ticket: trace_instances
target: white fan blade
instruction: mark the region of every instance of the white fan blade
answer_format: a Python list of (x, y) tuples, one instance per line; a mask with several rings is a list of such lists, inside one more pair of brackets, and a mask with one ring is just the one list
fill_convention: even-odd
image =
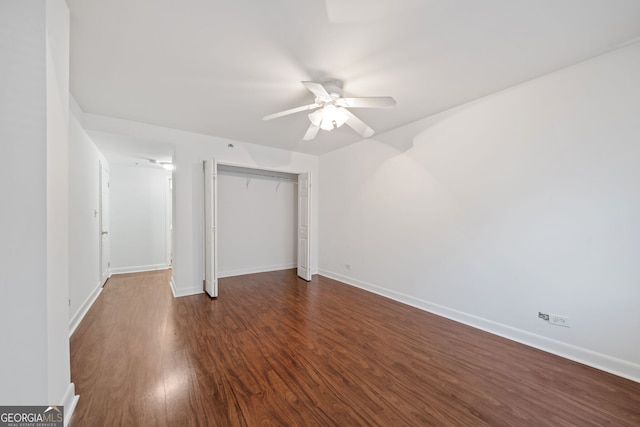
[(340, 98), (336, 100), (336, 104), (344, 107), (359, 108), (380, 108), (391, 107), (396, 106), (396, 101), (391, 97), (359, 97), (357, 98)]
[(315, 138), (320, 128), (321, 127), (316, 126), (312, 123), (309, 127), (303, 138), (303, 140), (307, 141), (312, 140)]
[(349, 126), (362, 136), (362, 137), (367, 138), (373, 135), (376, 132), (368, 126), (348, 110), (344, 109), (348, 117), (346, 124)]
[(331, 101), (332, 99), (328, 92), (321, 84), (309, 81), (302, 81), (302, 84), (311, 92), (318, 98), (324, 101)]
[(319, 105), (315, 103), (311, 104), (295, 108), (272, 114), (264, 117), (263, 120), (269, 120), (280, 117), (295, 113), (314, 109), (320, 107), (320, 105)]

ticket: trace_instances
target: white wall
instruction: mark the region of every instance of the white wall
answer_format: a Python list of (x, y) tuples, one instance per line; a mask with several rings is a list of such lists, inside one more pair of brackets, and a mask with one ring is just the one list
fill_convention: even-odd
[(218, 262), (219, 276), (224, 277), (250, 273), (279, 270), (296, 267), (297, 227), (297, 186), (296, 182), (252, 174), (218, 170)]
[[(47, 46), (46, 57), (46, 125), (47, 129), (46, 144), (46, 182), (47, 200), (46, 204), (47, 274), (47, 316), (48, 400), (56, 399), (61, 402), (71, 399), (74, 393), (73, 386), (70, 382), (70, 359), (68, 319), (69, 315), (68, 299), (69, 295), (69, 34), (69, 12), (64, 0), (45, 1)], [(67, 408), (68, 413), (73, 408)]]
[(3, 196), (0, 217), (3, 237), (0, 241), (0, 257), (2, 261), (0, 275), (0, 314), (3, 325), (14, 325), (1, 328), (3, 350), (0, 354), (0, 400), (3, 404), (27, 404), (30, 400), (42, 402), (48, 398), (46, 345), (47, 337), (47, 305), (46, 282), (47, 278), (46, 215), (46, 56), (44, 14), (45, 2), (0, 2), (0, 67), (2, 67), (0, 83), (0, 130), (4, 156), (0, 182), (0, 189)]
[[(322, 180), (320, 199), (320, 272), (435, 312), (640, 381), (640, 287), (637, 282), (640, 275), (640, 83), (640, 44), (636, 44), (474, 102), (320, 157)], [(538, 311), (570, 316), (571, 328), (554, 327), (537, 318)]]
[(69, 16), (66, 4), (61, 0), (27, 2), (13, 1), (0, 2), (0, 123), (0, 135), (4, 155), (0, 178), (3, 207), (0, 211), (2, 234), (0, 249), (1, 268), (0, 309), (2, 351), (0, 355), (0, 403), (17, 405), (52, 404), (65, 405), (67, 414), (73, 411), (73, 385), (70, 381), (68, 326), (68, 250), (68, 72)]
[(100, 265), (100, 231), (99, 227), (100, 187), (100, 163), (108, 165), (107, 161), (83, 128), (81, 121), (83, 113), (72, 97), (71, 102), (69, 145), (69, 261), (70, 268), (69, 275), (69, 315), (70, 331), (74, 330), (101, 290)]
[(171, 176), (171, 172), (159, 167), (134, 166), (111, 164), (110, 186), (111, 270), (112, 274), (169, 268), (169, 261), (167, 257), (167, 248), (169, 244), (167, 231), (171, 223), (171, 219), (168, 215), (171, 200), (168, 191), (168, 180)]

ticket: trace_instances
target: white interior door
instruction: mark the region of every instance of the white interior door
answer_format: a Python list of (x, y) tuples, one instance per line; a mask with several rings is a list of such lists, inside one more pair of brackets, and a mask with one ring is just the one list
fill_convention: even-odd
[(310, 174), (307, 172), (298, 175), (298, 226), (297, 239), (298, 245), (297, 249), (298, 253), (297, 264), (297, 275), (305, 280), (310, 281), (311, 277), (310, 257), (311, 253), (310, 230), (311, 215), (310, 196)]
[(100, 199), (99, 203), (100, 217), (100, 272), (101, 284), (103, 285), (109, 277), (110, 269), (110, 242), (109, 211), (110, 171), (104, 164), (100, 163)]
[(217, 256), (217, 162), (213, 158), (204, 162), (205, 212), (205, 291), (212, 297), (218, 297)]

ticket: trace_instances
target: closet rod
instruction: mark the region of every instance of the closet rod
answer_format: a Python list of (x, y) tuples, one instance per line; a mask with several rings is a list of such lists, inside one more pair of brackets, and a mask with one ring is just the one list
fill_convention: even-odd
[(294, 182), (296, 183), (298, 182), (297, 178), (273, 175), (266, 174), (254, 173), (242, 171), (242, 172), (238, 171), (238, 172), (227, 169), (219, 169), (218, 172), (222, 172), (222, 173), (226, 172), (243, 175), (248, 176), (256, 176), (269, 178), (284, 181)]

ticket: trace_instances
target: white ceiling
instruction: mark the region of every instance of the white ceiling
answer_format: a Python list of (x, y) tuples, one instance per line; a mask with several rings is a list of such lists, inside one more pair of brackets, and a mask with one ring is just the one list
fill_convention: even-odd
[(313, 102), (313, 97), (299, 82), (330, 77), (344, 80), (344, 96), (393, 96), (399, 105), (392, 109), (352, 110), (378, 133), (384, 132), (603, 53), (640, 37), (640, 0), (231, 0), (67, 0), (71, 13), (71, 91), (85, 112), (142, 122), (268, 146), (314, 154), (324, 153), (362, 139), (346, 126), (329, 133), (321, 131), (314, 142), (301, 141), (309, 123), (305, 112), (265, 122), (262, 116)]

